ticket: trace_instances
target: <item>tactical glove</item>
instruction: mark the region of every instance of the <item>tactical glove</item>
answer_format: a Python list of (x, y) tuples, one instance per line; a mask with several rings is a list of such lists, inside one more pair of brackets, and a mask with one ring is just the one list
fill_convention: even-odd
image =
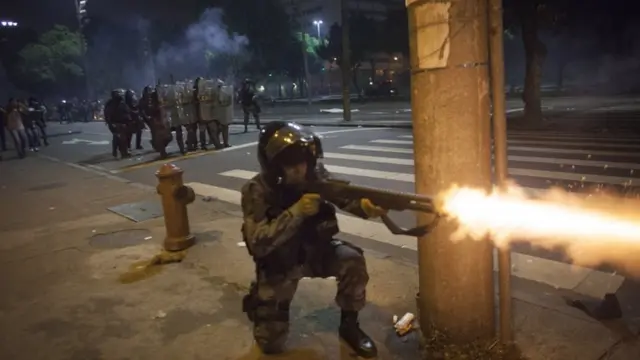
[(375, 205), (369, 199), (365, 198), (363, 198), (360, 202), (361, 208), (368, 218), (377, 218), (387, 213), (387, 211), (386, 210)]
[(309, 193), (303, 195), (296, 203), (289, 208), (289, 211), (295, 216), (300, 216), (307, 217), (315, 215), (318, 213), (321, 201), (322, 201), (319, 194), (313, 194)]

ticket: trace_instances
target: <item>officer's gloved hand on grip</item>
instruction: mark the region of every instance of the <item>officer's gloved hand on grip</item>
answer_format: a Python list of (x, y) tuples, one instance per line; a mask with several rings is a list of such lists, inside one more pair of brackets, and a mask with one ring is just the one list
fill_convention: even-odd
[(375, 205), (369, 199), (365, 198), (364, 198), (360, 200), (360, 205), (363, 211), (367, 216), (369, 218), (377, 218), (387, 213), (388, 212), (384, 209)]
[(307, 217), (315, 215), (318, 213), (321, 202), (321, 198), (319, 194), (306, 193), (296, 203), (289, 208), (289, 211), (295, 216), (300, 216)]

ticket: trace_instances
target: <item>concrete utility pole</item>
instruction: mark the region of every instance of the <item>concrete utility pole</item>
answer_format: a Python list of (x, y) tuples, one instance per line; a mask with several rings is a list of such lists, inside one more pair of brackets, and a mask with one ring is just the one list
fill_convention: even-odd
[[(491, 136), (489, 99), (487, 17), (487, 0), (408, 0), (407, 4), (409, 23), (412, 103), (416, 184), (416, 193), (437, 195), (455, 184), (489, 190), (492, 184), (491, 163)], [(451, 238), (458, 225), (444, 218), (433, 233), (418, 242), (419, 264), (419, 283), (418, 306), (422, 331), (427, 335), (436, 330), (447, 335), (453, 343), (462, 343), (493, 339), (495, 335), (493, 263), (493, 249), (490, 241), (474, 241), (468, 238), (454, 243)], [(426, 215), (419, 215), (418, 220), (423, 224), (430, 220)]]
[(351, 59), (350, 54), (349, 13), (349, 4), (348, 0), (341, 0), (341, 15), (342, 37), (342, 49), (341, 68), (342, 82), (343, 104), (343, 121), (351, 121), (351, 116), (350, 87), (351, 81)]

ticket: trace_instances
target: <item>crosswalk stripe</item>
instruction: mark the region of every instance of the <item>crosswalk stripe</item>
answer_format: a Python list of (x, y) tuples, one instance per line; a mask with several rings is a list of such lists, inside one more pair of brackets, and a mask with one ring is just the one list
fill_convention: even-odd
[(636, 163), (620, 162), (599, 161), (561, 158), (539, 157), (518, 156), (514, 155), (509, 155), (507, 160), (514, 161), (536, 163), (567, 165), (594, 167), (611, 168), (634, 170), (640, 170), (640, 164)]
[(628, 150), (635, 149), (640, 150), (640, 145), (636, 144), (622, 144), (606, 143), (584, 142), (568, 142), (548, 141), (526, 140), (508, 140), (507, 143), (510, 144), (535, 145), (559, 145), (557, 144), (576, 146), (582, 146), (586, 148), (606, 147), (611, 148), (630, 149)]
[[(640, 152), (630, 152), (608, 151), (593, 150), (571, 149), (548, 148), (542, 147), (526, 147), (512, 146), (507, 150), (512, 151), (534, 152), (543, 153), (572, 154), (585, 155), (619, 156), (640, 157)], [(362, 145), (347, 145), (341, 147), (342, 149), (381, 152), (394, 153), (413, 154), (413, 149), (407, 148), (386, 147)]]
[[(640, 170), (640, 164), (635, 163), (589, 160), (543, 157), (536, 157), (509, 155), (508, 160), (513, 161), (534, 163), (563, 165), (572, 166), (579, 166), (636, 170)], [(409, 166), (414, 166), (414, 159), (409, 159), (371, 156), (354, 154), (332, 153), (325, 153), (323, 158), (330, 159), (348, 160), (386, 164)]]
[(640, 179), (636, 179), (623, 177), (589, 174), (561, 172), (529, 169), (509, 168), (509, 175), (514, 176), (532, 177), (549, 179), (571, 181), (603, 183), (618, 185), (628, 185), (630, 186), (640, 184)]
[[(559, 135), (553, 132), (553, 135), (540, 133), (522, 134), (508, 132), (508, 139), (524, 139), (529, 138), (554, 140), (575, 140), (613, 142), (633, 142), (640, 143), (640, 137), (624, 136), (618, 136), (614, 137), (609, 135), (585, 137), (578, 134), (572, 134), (568, 133), (565, 135)], [(409, 139), (413, 139), (413, 135), (401, 135), (397, 138)]]
[[(591, 286), (582, 294), (601, 299), (606, 293), (615, 292), (623, 283), (625, 279), (621, 275), (607, 273), (565, 263), (513, 252), (511, 256), (512, 264), (512, 275), (516, 277), (547, 284), (554, 287), (572, 290), (580, 292), (579, 284), (590, 282)], [(336, 214), (342, 233), (417, 251), (417, 239), (410, 237), (392, 235), (382, 223), (357, 218), (341, 214)], [(221, 201), (237, 205), (241, 205), (241, 192), (203, 183), (193, 182), (185, 184), (192, 188), (198, 196), (211, 197)], [(494, 272), (498, 269), (494, 250)], [(244, 176), (249, 173), (235, 172)]]
[[(604, 175), (563, 172), (529, 169), (513, 168), (509, 168), (509, 175), (514, 176), (529, 177), (568, 181), (589, 182), (631, 186), (640, 183), (640, 179)], [(415, 178), (414, 174), (410, 173), (395, 172), (349, 167), (330, 165), (325, 165), (330, 172), (337, 174), (397, 181), (413, 183)], [(249, 179), (257, 173), (243, 170), (231, 170), (226, 172), (220, 173), (220, 175), (245, 179)]]
[(414, 160), (412, 159), (393, 158), (362, 155), (349, 154), (337, 153), (324, 153), (324, 158), (329, 159), (335, 159), (348, 160), (368, 162), (381, 163), (388, 164), (401, 165), (414, 166)]
[(376, 140), (369, 141), (372, 143), (388, 144), (407, 145), (413, 145), (413, 141), (411, 140), (398, 140), (382, 139), (378, 139)]
[(240, 179), (249, 180), (256, 176), (259, 172), (250, 171), (239, 169), (233, 169), (235, 170), (231, 170), (220, 173), (218, 174), (227, 177), (237, 178)]
[(628, 152), (616, 151), (594, 150), (572, 149), (555, 148), (535, 147), (512, 146), (508, 147), (508, 151), (515, 151), (534, 152), (545, 153), (568, 154), (589, 155), (612, 156), (621, 156), (636, 157), (640, 157), (640, 152)]
[(339, 174), (365, 177), (406, 182), (414, 182), (414, 175), (409, 173), (403, 173), (386, 171), (366, 169), (359, 168), (338, 166), (332, 165), (325, 165), (326, 169), (333, 173)]
[[(510, 144), (535, 145), (557, 145), (561, 144), (564, 145), (581, 146), (590, 148), (599, 147), (619, 148), (624, 149), (636, 149), (640, 150), (640, 145), (634, 144), (614, 144), (604, 143), (582, 142), (568, 142), (564, 143), (557, 141), (548, 141), (526, 140), (508, 140), (507, 143)], [(413, 140), (403, 140), (381, 139), (369, 141), (372, 143), (386, 144), (407, 145), (413, 145)]]
[(398, 153), (409, 154), (413, 154), (413, 149), (398, 148), (392, 147), (381, 147), (377, 146), (359, 145), (347, 145), (339, 148), (351, 150), (373, 151), (377, 152)]

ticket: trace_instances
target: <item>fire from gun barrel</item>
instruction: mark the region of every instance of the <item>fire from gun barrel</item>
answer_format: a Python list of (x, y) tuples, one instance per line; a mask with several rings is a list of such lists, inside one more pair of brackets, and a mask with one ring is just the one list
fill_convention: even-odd
[(458, 222), (458, 230), (450, 240), (457, 241), (471, 238), (480, 241), (490, 238), (496, 246), (507, 248), (515, 243), (526, 242), (536, 247), (554, 251), (562, 249), (573, 263), (583, 266), (611, 265), (629, 275), (640, 277), (640, 226), (640, 201), (636, 198), (624, 198), (599, 194), (584, 196), (558, 189), (552, 189), (541, 192), (535, 199), (515, 184), (502, 191), (497, 189), (488, 193), (482, 190), (455, 186), (437, 197), (438, 208), (450, 218)]

